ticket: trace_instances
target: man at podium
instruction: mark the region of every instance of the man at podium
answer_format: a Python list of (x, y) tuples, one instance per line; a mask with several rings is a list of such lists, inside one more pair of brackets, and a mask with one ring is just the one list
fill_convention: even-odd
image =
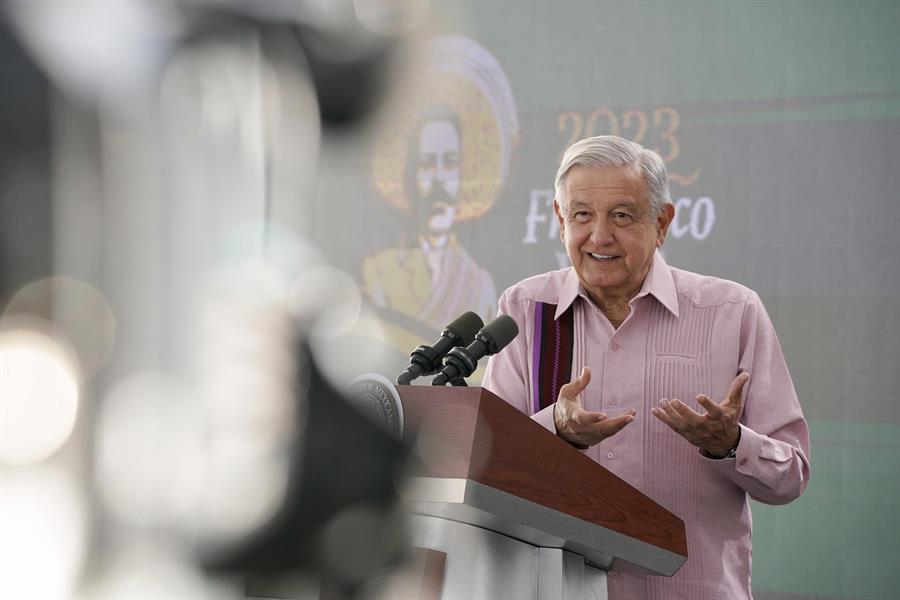
[(517, 320), (521, 334), (488, 364), (483, 385), (685, 520), (689, 560), (672, 578), (611, 572), (608, 581), (610, 599), (738, 599), (751, 597), (751, 520), (749, 498), (770, 504), (785, 504), (800, 496), (810, 479), (808, 429), (772, 324), (757, 293), (737, 283), (669, 267), (659, 252), (674, 214), (665, 165), (656, 153), (616, 136), (598, 136), (576, 142), (566, 150), (556, 177), (554, 206), (562, 240), (573, 267), (530, 277), (502, 293), (498, 309)]

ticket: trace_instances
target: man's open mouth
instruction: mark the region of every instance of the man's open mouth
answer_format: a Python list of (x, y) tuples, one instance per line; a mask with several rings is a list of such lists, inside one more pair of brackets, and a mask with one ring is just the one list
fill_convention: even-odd
[(619, 257), (617, 256), (609, 255), (594, 253), (589, 252), (588, 254), (593, 258), (599, 260), (609, 260), (614, 259)]

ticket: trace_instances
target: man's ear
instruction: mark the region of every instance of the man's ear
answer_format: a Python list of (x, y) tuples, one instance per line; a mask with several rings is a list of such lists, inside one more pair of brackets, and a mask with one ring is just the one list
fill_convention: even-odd
[(657, 218), (657, 224), (658, 232), (656, 246), (661, 247), (665, 241), (668, 229), (675, 216), (675, 209), (673, 203), (665, 203)]
[(554, 197), (553, 204), (554, 212), (558, 221), (560, 238), (563, 243), (565, 243), (564, 233), (565, 221), (564, 217), (562, 213), (562, 209), (557, 199)]

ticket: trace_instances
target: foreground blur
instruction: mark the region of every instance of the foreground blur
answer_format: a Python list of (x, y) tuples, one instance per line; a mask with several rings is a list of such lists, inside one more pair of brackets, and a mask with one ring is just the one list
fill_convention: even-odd
[[(185, 0), (180, 2), (9, 2), (3, 5), (7, 35), (48, 82), (49, 167), (24, 185), (48, 178), (52, 202), (52, 224), (46, 237), (24, 237), (19, 249), (43, 276), (0, 292), (0, 595), (6, 598), (240, 598), (282, 588), (315, 597), (325, 588), (333, 598), (386, 595), (373, 579), (391, 572), (405, 557), (404, 517), (395, 500), (406, 452), (398, 442), (363, 419), (341, 411), (343, 385), (358, 373), (383, 370), (379, 339), (355, 282), (304, 240), (304, 199), (315, 195), (323, 145), (332, 134), (348, 140), (395, 92), (402, 64), (429, 16), (428, 2), (278, 2)], [(309, 431), (328, 431), (333, 450)], [(364, 475), (357, 471), (360, 456), (368, 455)], [(38, 264), (39, 249), (51, 257), (46, 265)]]

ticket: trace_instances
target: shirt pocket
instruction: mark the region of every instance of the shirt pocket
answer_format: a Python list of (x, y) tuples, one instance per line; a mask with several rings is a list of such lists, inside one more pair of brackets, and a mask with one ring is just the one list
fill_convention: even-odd
[(675, 359), (688, 359), (699, 360), (704, 350), (709, 348), (713, 333), (713, 328), (716, 318), (716, 311), (714, 307), (698, 308), (684, 306), (680, 317), (676, 318), (668, 313), (661, 313), (656, 321), (651, 325), (650, 334), (650, 346), (654, 355), (660, 360)]

